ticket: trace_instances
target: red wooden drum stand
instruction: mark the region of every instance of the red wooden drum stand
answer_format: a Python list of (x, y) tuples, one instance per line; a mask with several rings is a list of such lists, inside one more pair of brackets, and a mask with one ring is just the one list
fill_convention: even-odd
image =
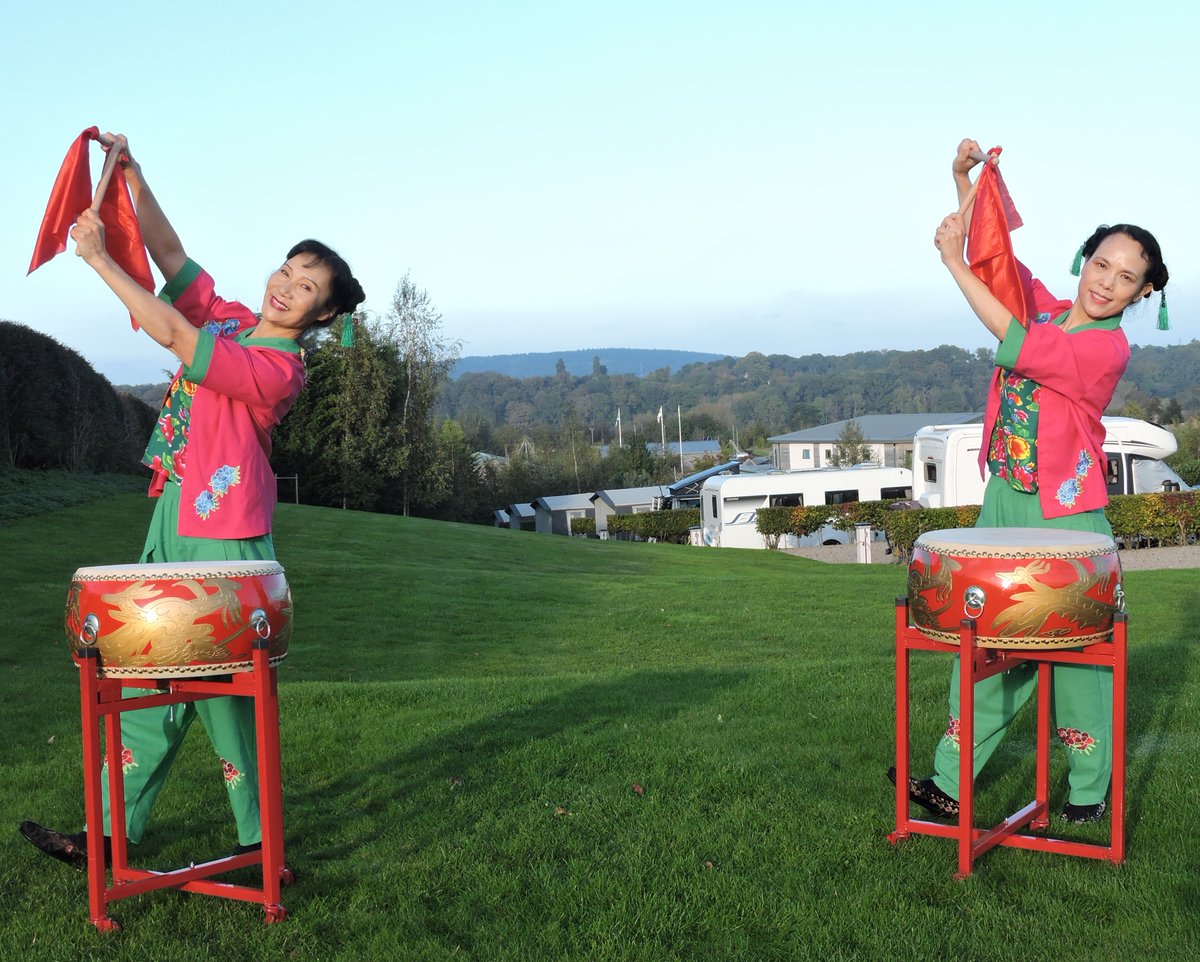
[[(251, 670), (228, 675), (197, 678), (163, 678), (105, 677), (98, 647), (84, 646), (74, 653), (80, 672), (85, 801), (88, 836), (88, 878), (91, 922), (102, 931), (117, 930), (121, 926), (107, 914), (110, 901), (162, 888), (262, 903), (267, 923), (282, 921), (287, 913), (280, 901), (280, 886), (291, 882), (292, 875), (285, 862), (284, 850), (276, 668), (271, 665), (270, 642), (258, 637), (252, 643)], [(129, 866), (121, 756), (120, 714), (125, 711), (191, 702), (228, 695), (240, 695), (254, 698), (257, 738), (262, 838), (262, 849), (164, 872), (139, 869)], [(102, 826), (103, 781), (100, 721), (106, 719), (112, 859), (112, 887), (107, 885)], [(262, 865), (262, 888), (212, 881), (210, 876), (258, 864)], [(146, 688), (155, 693), (138, 697), (123, 697), (122, 687)]]
[[(280, 901), (280, 887), (293, 879), (284, 861), (276, 664), (286, 656), (291, 631), (292, 599), (283, 568), (274, 561), (223, 561), (83, 567), (75, 571), (66, 605), (66, 637), (80, 673), (85, 803), (88, 832), (88, 868), (91, 921), (102, 931), (120, 928), (106, 913), (109, 901), (166, 887), (263, 904), (267, 922), (278, 922), (287, 915)], [(128, 865), (120, 713), (234, 695), (252, 698), (256, 719), (262, 849), (167, 872), (140, 870)], [(113, 885), (108, 887), (102, 829), (103, 774), (100, 719), (106, 719)], [(257, 864), (262, 865), (263, 888), (210, 881), (210, 876)], [(122, 688), (148, 689), (151, 694), (125, 697)]]
[[(970, 876), (975, 859), (996, 845), (1123, 862), (1125, 846), (1126, 689), (1127, 619), (1123, 613), (1114, 613), (1111, 637), (1074, 650), (980, 647), (976, 620), (968, 618), (960, 622), (958, 637), (952, 642), (932, 639), (910, 623), (908, 597), (896, 601), (896, 829), (887, 836), (892, 844), (916, 833), (956, 839), (958, 846), (958, 880)], [(1087, 664), (1113, 668), (1113, 755), (1109, 845), (1084, 843), (1038, 834), (1020, 834), (1025, 827), (1045, 830), (1049, 825), (1049, 765), (1051, 666), (1057, 663)], [(974, 683), (1027, 662), (1037, 663), (1037, 744), (1034, 800), (990, 829), (979, 829), (974, 824)], [(960, 785), (958, 825), (909, 818), (909, 673), (911, 651), (928, 651), (960, 655)]]

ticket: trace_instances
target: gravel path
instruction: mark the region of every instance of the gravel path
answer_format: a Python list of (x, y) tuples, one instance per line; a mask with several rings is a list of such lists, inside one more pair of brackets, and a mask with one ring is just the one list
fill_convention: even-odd
[[(1123, 570), (1144, 570), (1178, 568), (1200, 568), (1200, 545), (1190, 545), (1183, 547), (1159, 547), (1123, 550), (1119, 552)], [(826, 563), (856, 563), (857, 558), (855, 545), (837, 545), (806, 548), (784, 549), (786, 553)], [(872, 545), (872, 563), (893, 563), (893, 557), (885, 553), (886, 547), (884, 543), (878, 542)]]

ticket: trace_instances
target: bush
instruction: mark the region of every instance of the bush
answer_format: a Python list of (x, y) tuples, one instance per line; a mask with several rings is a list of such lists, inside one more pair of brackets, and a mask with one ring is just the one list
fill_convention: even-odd
[(832, 525), (837, 530), (852, 533), (857, 524), (864, 523), (870, 524), (875, 530), (884, 530), (889, 516), (895, 513), (888, 510), (892, 501), (879, 501), (862, 501), (836, 506), (836, 515)]
[(1115, 536), (1129, 547), (1148, 541), (1179, 545), (1186, 544), (1200, 535), (1200, 491), (1112, 496), (1105, 512)]
[(595, 518), (579, 517), (570, 519), (570, 534), (578, 536), (587, 536), (594, 535), (596, 531)]
[(652, 540), (681, 544), (686, 544), (689, 539), (689, 529), (700, 525), (700, 508), (688, 509), (654, 511), (635, 514), (609, 516), (608, 529), (611, 535), (626, 536), (632, 540)]
[(883, 528), (898, 563), (908, 563), (915, 540), (928, 531), (945, 529), (971, 527), (977, 522), (980, 506), (969, 505), (943, 508), (928, 508), (890, 511), (884, 521)]
[(784, 507), (768, 507), (758, 509), (756, 513), (756, 528), (763, 535), (768, 549), (777, 549), (782, 536), (791, 533), (791, 518), (792, 508)]

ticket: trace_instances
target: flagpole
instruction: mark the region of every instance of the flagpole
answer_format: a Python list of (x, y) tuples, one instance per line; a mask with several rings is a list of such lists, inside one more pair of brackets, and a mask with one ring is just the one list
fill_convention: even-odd
[(619, 447), (623, 447), (623, 439), (620, 408), (618, 408), (618, 412), (616, 424), (618, 435)]
[(683, 444), (682, 433), (681, 410), (681, 406), (677, 406), (677, 414), (679, 434), (679, 447), (680, 465), (681, 473), (684, 469)]
[(667, 455), (665, 445), (665, 421), (663, 415), (663, 409), (661, 404), (657, 419), (660, 426), (660, 434), (662, 449), (662, 454), (665, 459)]

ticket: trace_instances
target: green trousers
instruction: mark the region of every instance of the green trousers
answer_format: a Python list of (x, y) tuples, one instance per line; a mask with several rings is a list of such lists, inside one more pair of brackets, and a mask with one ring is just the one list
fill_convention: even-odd
[[(1052, 722), (1067, 753), (1069, 768), (1069, 802), (1076, 805), (1091, 805), (1105, 800), (1112, 771), (1112, 670), (1090, 665), (1055, 665), (1052, 670)], [(1014, 716), (1036, 689), (1036, 665), (1027, 664), (979, 682), (975, 688), (975, 730), (974, 771), (977, 776), (1003, 738)], [(1036, 495), (1014, 491), (1006, 482), (993, 476), (988, 483), (977, 527), (1044, 527), (1113, 534), (1102, 509), (1053, 519), (1044, 519)], [(949, 696), (949, 724), (935, 751), (933, 780), (944, 792), (957, 799), (959, 795), (959, 658), (954, 657)]]
[[(140, 842), (155, 802), (185, 736), (195, 719), (199, 717), (215, 750), (214, 774), (223, 777), (236, 823), (239, 844), (248, 845), (261, 841), (256, 735), (253, 699), (242, 696), (226, 696), (188, 703), (122, 712), (121, 729), (126, 827), (130, 843)], [(179, 485), (169, 482), (156, 505), (141, 558), (141, 563), (243, 560), (274, 560), (274, 550), (270, 535), (240, 540), (216, 540), (178, 536)], [(105, 835), (111, 832), (106, 770), (103, 802)], [(145, 694), (145, 689), (124, 689), (125, 696)]]

